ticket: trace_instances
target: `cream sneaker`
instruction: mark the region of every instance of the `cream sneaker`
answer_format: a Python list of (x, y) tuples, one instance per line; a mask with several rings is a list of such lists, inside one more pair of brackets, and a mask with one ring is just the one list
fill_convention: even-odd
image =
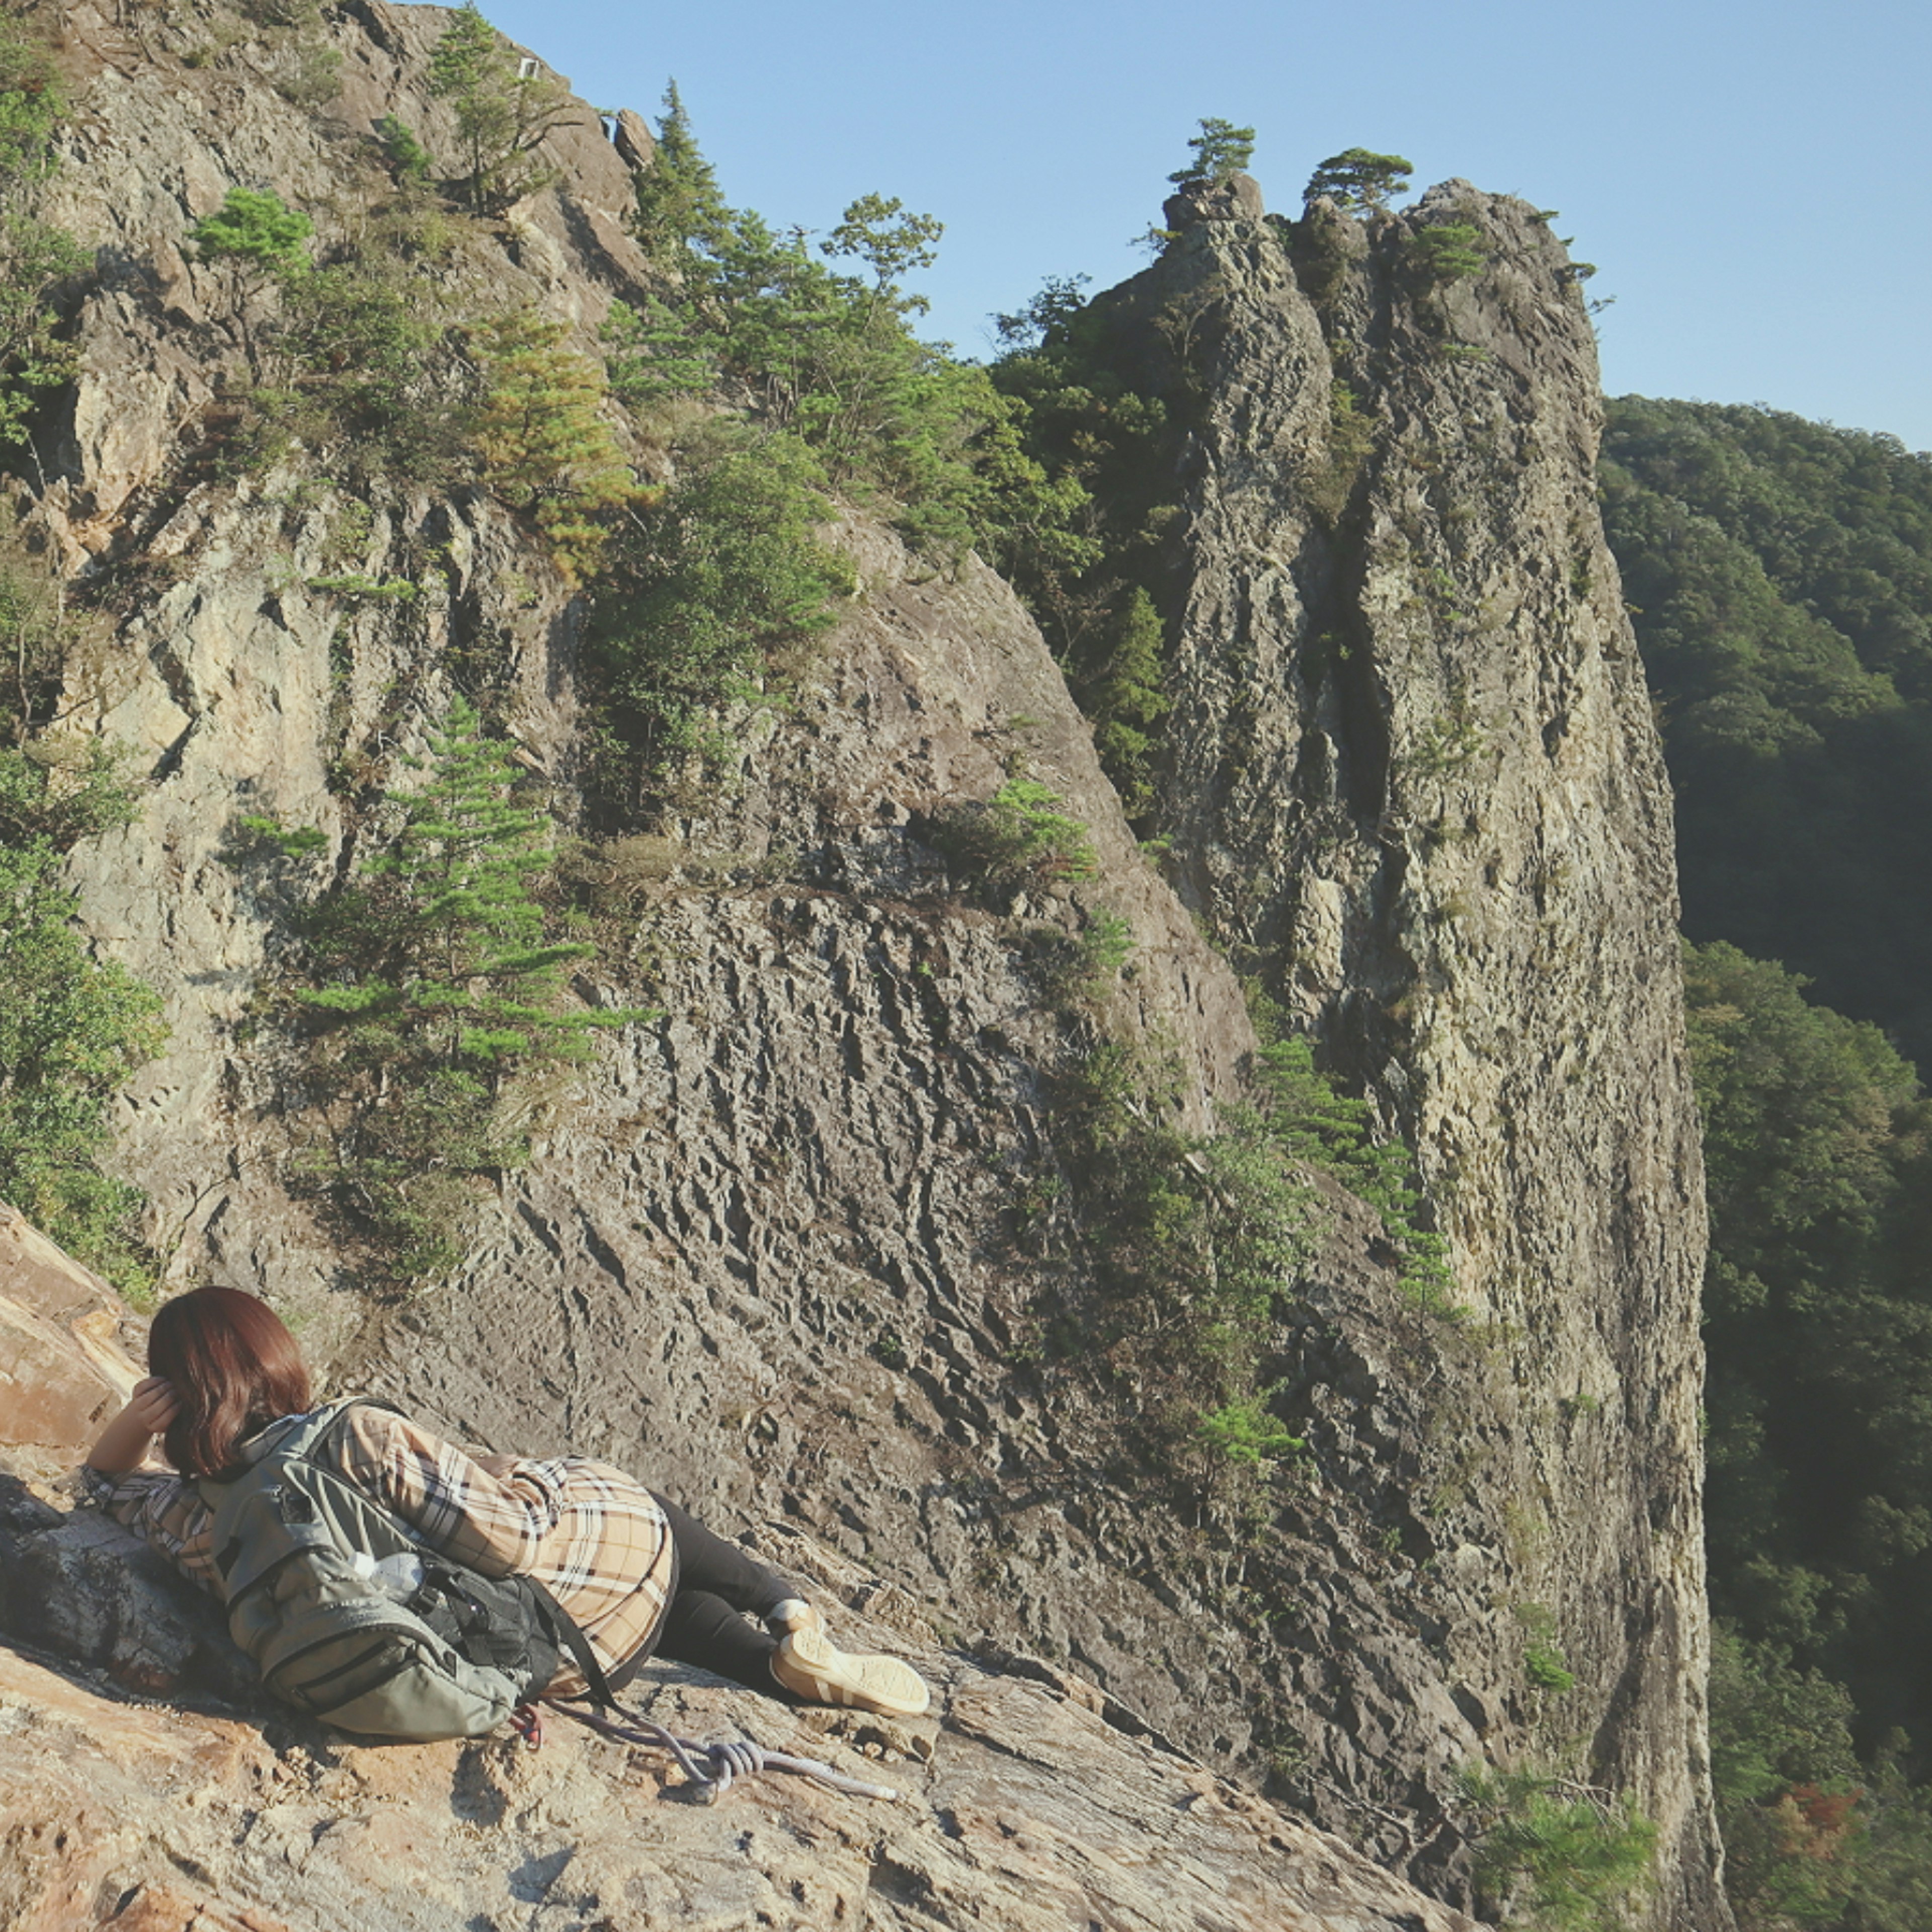
[(904, 1717), (916, 1717), (926, 1711), (930, 1701), (928, 1689), (915, 1671), (900, 1660), (882, 1655), (844, 1653), (830, 1642), (817, 1609), (801, 1600), (791, 1598), (779, 1604), (766, 1619), (768, 1628), (782, 1639), (770, 1666), (777, 1682), (803, 1700), (821, 1705), (854, 1708)]

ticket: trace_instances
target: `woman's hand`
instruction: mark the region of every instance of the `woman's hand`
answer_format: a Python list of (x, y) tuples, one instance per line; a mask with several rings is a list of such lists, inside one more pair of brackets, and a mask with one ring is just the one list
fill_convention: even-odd
[(151, 1437), (163, 1433), (179, 1412), (180, 1402), (170, 1383), (163, 1377), (149, 1376), (137, 1382), (127, 1406), (127, 1411), (145, 1428)]
[(165, 1378), (148, 1376), (137, 1382), (128, 1402), (106, 1426), (86, 1459), (88, 1466), (105, 1475), (118, 1475), (131, 1471), (146, 1459), (153, 1438), (164, 1432), (179, 1412), (180, 1400)]

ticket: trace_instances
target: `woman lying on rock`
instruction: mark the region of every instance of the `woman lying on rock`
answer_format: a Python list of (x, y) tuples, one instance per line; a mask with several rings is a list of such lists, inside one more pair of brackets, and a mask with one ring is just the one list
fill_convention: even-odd
[[(292, 1336), (266, 1304), (242, 1291), (207, 1286), (164, 1304), (151, 1326), (148, 1376), (99, 1437), (80, 1475), (82, 1494), (143, 1537), (184, 1574), (230, 1605), (232, 1628), (275, 1684), (274, 1672), (238, 1626), (245, 1588), (274, 1598), (276, 1557), (262, 1556), (260, 1528), (230, 1528), (251, 1468), (290, 1466), (292, 1442), (310, 1464), (346, 1480), (351, 1516), (362, 1496), (382, 1506), (370, 1516), (424, 1552), (484, 1579), (526, 1578), (546, 1590), (589, 1645), (587, 1663), (561, 1656), (555, 1672), (524, 1695), (583, 1696), (592, 1662), (619, 1688), (654, 1654), (700, 1666), (759, 1690), (806, 1702), (914, 1716), (927, 1708), (927, 1688), (911, 1667), (893, 1658), (843, 1653), (826, 1638), (819, 1613), (779, 1576), (616, 1468), (580, 1457), (540, 1460), (470, 1454), (378, 1403), (358, 1402), (314, 1412), (327, 1426), (312, 1426), (310, 1376)], [(265, 1507), (297, 1528), (267, 1532), (316, 1540), (314, 1507), (278, 1478), (252, 1520), (259, 1526)], [(157, 1436), (178, 1474), (146, 1466)], [(381, 1574), (360, 1551), (350, 1552), (357, 1575)], [(328, 1715), (322, 1694), (303, 1692), (304, 1707)], [(406, 1724), (359, 1726), (346, 1714), (334, 1721), (402, 1734)], [(288, 1614), (316, 1614), (310, 1602)]]

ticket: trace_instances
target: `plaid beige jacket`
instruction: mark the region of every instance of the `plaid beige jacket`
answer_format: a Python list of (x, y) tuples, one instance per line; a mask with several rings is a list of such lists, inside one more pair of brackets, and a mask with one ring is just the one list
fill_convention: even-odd
[[(392, 1411), (362, 1403), (349, 1410), (346, 1424), (327, 1437), (323, 1452), (332, 1466), (412, 1526), (427, 1546), (488, 1576), (527, 1575), (546, 1586), (584, 1630), (606, 1672), (615, 1670), (658, 1634), (672, 1582), (673, 1545), (662, 1508), (639, 1482), (612, 1466), (578, 1457), (544, 1460), (472, 1456)], [(171, 1472), (148, 1467), (114, 1478), (82, 1468), (81, 1494), (140, 1534), (194, 1581), (218, 1597), (222, 1594), (210, 1545), (211, 1513), (193, 1483)], [(578, 1695), (586, 1688), (574, 1664), (566, 1660), (548, 1688), (552, 1695)]]

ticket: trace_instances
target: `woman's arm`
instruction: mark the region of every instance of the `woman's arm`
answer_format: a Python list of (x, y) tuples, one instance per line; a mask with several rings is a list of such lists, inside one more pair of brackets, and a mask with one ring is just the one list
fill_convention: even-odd
[(143, 1468), (154, 1438), (166, 1429), (178, 1410), (178, 1400), (164, 1378), (148, 1376), (137, 1384), (128, 1402), (107, 1423), (78, 1473), (78, 1494), (142, 1538), (194, 1581), (220, 1597), (223, 1593), (208, 1550), (208, 1510), (192, 1486), (173, 1472)]
[(178, 1412), (179, 1402), (170, 1384), (162, 1377), (149, 1376), (138, 1382), (128, 1403), (109, 1421), (86, 1459), (88, 1468), (109, 1477), (122, 1475), (136, 1468), (147, 1459), (154, 1438), (164, 1432)]

